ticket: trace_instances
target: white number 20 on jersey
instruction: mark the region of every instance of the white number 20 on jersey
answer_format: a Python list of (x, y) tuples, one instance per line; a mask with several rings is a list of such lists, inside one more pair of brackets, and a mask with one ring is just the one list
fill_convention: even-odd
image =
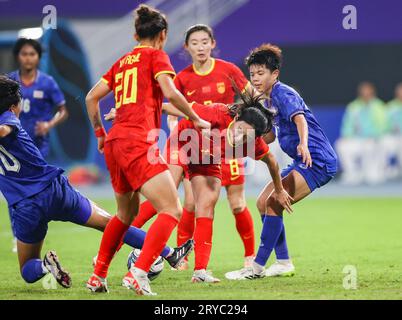
[(11, 154), (1, 145), (0, 146), (0, 160), (4, 167), (0, 166), (0, 173), (1, 175), (5, 175), (5, 173), (4, 168), (6, 171), (13, 172), (19, 172), (21, 165), (20, 167), (20, 162)]

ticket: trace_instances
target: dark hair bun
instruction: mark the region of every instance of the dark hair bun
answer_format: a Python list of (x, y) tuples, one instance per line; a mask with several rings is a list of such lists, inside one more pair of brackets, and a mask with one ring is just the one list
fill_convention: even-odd
[(167, 31), (168, 26), (166, 18), (161, 12), (147, 5), (141, 4), (135, 11), (136, 16), (135, 21), (135, 26), (136, 32), (141, 39), (146, 38), (153, 38), (158, 35), (158, 33), (166, 29)]
[(152, 20), (155, 16), (155, 12), (151, 11), (150, 7), (149, 7), (145, 5), (140, 5), (136, 12), (140, 21), (142, 24), (152, 21)]

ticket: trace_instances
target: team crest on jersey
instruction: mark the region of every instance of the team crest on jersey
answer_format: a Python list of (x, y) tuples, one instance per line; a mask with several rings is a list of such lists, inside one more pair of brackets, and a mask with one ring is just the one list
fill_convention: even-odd
[(222, 94), (225, 93), (226, 87), (225, 89), (225, 84), (224, 82), (221, 82), (217, 83), (217, 89), (218, 93)]
[(41, 90), (34, 90), (33, 93), (33, 97), (37, 99), (43, 99), (44, 97), (44, 92)]

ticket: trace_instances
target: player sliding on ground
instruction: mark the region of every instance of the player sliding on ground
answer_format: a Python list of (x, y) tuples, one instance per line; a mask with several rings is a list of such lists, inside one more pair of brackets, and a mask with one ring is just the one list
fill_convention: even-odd
[[(271, 143), (277, 137), (283, 151), (295, 161), (281, 172), (283, 186), (293, 199), (291, 203), (295, 203), (306, 197), (316, 189), (326, 184), (335, 176), (337, 169), (337, 157), (328, 139), (315, 118), (298, 93), (292, 88), (280, 82), (279, 77), (282, 58), (281, 51), (277, 46), (267, 44), (253, 50), (246, 60), (250, 73), (250, 78), (253, 86), (265, 96), (267, 103), (266, 108), (276, 111), (275, 122), (276, 132), (272, 131), (264, 138), (267, 143)], [(275, 185), (271, 182), (265, 186), (257, 200), (257, 206), (261, 214), (263, 225), (261, 236), (261, 243), (252, 267), (227, 273), (225, 278), (238, 280), (245, 279), (251, 279), (269, 276), (294, 275), (295, 267), (289, 257), (283, 221), (283, 207), (278, 200), (276, 194), (272, 192)], [(266, 270), (264, 268), (273, 249), (275, 250), (277, 261)]]
[[(37, 147), (22, 126), (18, 118), (21, 112), (21, 95), (18, 83), (4, 76), (0, 76), (0, 189), (7, 201), (9, 208), (11, 220), (17, 239), (17, 249), (21, 275), (26, 282), (31, 283), (38, 281), (47, 273), (51, 272), (59, 284), (68, 289), (72, 284), (70, 274), (63, 269), (54, 250), (47, 252), (43, 260), (40, 259), (42, 247), (50, 221), (67, 221), (93, 228), (99, 230), (104, 230), (111, 216), (71, 187), (62, 169), (47, 164)], [(168, 247), (163, 248), (162, 256), (173, 266), (178, 266), (192, 248), (192, 240), (181, 247), (173, 249)], [(142, 248), (146, 234), (145, 232), (134, 227), (130, 227), (122, 241), (135, 248)]]
[[(118, 208), (116, 216), (111, 219), (106, 228), (102, 239), (94, 271), (86, 286), (93, 291), (104, 291), (106, 286), (106, 278), (110, 263), (125, 233), (129, 228), (138, 210), (140, 193), (151, 202), (159, 214), (147, 233), (142, 251), (132, 270), (127, 273), (123, 280), (123, 285), (141, 295), (154, 295), (150, 287), (147, 275), (152, 264), (160, 254), (183, 213), (178, 197), (177, 189), (166, 164), (159, 155), (159, 151), (156, 144), (158, 136), (149, 137), (149, 134), (160, 129), (163, 96), (193, 121), (196, 128), (209, 128), (210, 124), (202, 119), (192, 110), (184, 97), (176, 88), (172, 79), (175, 73), (168, 56), (163, 50), (167, 37), (168, 24), (165, 16), (158, 11), (145, 5), (141, 5), (136, 9), (135, 28), (136, 32), (135, 36), (140, 44), (118, 60), (88, 94), (86, 101), (89, 116), (98, 138), (98, 150), (104, 153), (107, 166), (110, 173)], [(99, 109), (99, 101), (111, 91), (115, 92), (116, 118), (107, 136), (102, 125)]]

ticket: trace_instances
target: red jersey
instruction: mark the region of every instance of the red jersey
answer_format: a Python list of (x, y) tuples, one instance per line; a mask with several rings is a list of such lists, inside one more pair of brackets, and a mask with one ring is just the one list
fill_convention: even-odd
[(236, 94), (233, 88), (232, 80), (242, 92), (248, 84), (248, 81), (240, 69), (235, 65), (229, 62), (222, 60), (213, 58), (211, 68), (203, 74), (196, 70), (195, 65), (190, 65), (177, 74), (175, 80), (175, 84), (178, 90), (185, 96), (188, 101), (203, 104), (222, 103), (229, 104), (234, 103)]
[[(186, 119), (182, 119), (179, 123), (170, 139), (171, 147), (173, 142), (178, 141), (178, 147), (182, 154), (185, 145), (185, 154), (191, 147), (195, 146), (189, 141), (196, 142), (199, 153), (197, 155), (200, 162), (205, 158), (214, 159), (214, 163), (219, 163), (221, 158), (232, 159), (246, 157), (250, 157), (260, 161), (269, 151), (269, 147), (260, 136), (254, 140), (254, 145), (247, 146), (246, 143), (236, 146), (231, 145), (227, 137), (227, 133), (234, 120), (229, 112), (228, 106), (224, 104), (220, 104), (216, 103), (209, 106), (193, 103), (193, 110), (203, 119), (211, 123), (212, 135), (211, 139), (203, 137), (199, 131), (195, 130), (192, 122)], [(186, 129), (193, 129), (189, 133), (183, 134)], [(193, 153), (189, 162), (193, 162), (192, 160), (194, 155)], [(204, 139), (210, 140), (207, 144)]]
[(160, 129), (162, 108), (163, 94), (161, 89), (156, 79), (160, 74), (166, 73), (174, 76), (175, 73), (168, 56), (164, 51), (147, 46), (137, 46), (130, 52), (126, 54), (118, 60), (102, 78), (102, 79), (114, 93), (115, 99), (116, 117), (112, 127), (108, 134), (107, 139), (110, 140), (118, 138), (133, 138), (138, 142), (142, 141), (152, 145), (155, 141), (147, 141), (148, 132), (153, 129)]

